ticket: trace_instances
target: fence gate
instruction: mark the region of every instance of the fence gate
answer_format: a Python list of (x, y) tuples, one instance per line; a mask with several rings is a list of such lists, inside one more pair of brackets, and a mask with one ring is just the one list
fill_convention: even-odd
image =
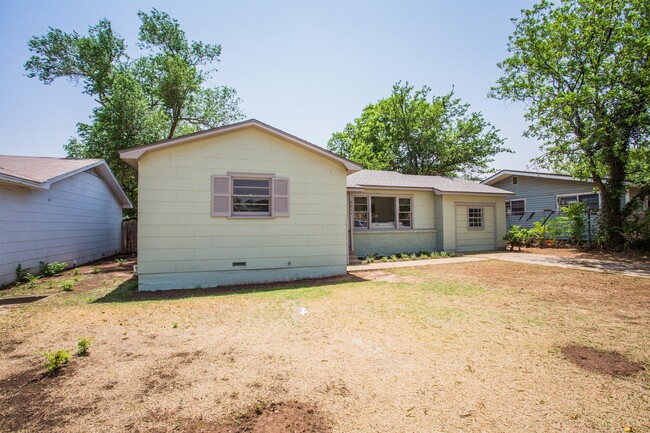
[(135, 254), (137, 251), (137, 220), (128, 220), (122, 222), (122, 254)]

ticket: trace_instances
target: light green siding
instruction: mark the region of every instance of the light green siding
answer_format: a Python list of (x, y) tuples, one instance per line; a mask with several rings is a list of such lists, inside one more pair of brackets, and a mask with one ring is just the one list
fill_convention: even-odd
[[(255, 282), (341, 274), (346, 273), (347, 255), (346, 228), (347, 224), (346, 171), (342, 164), (256, 129), (248, 128), (232, 133), (165, 148), (145, 154), (139, 159), (138, 271), (141, 290), (151, 290)], [(229, 173), (271, 174), (289, 179), (290, 203), (290, 217), (266, 218), (211, 217), (211, 176)], [(246, 262), (245, 268), (233, 268), (233, 262)]]
[(430, 252), (436, 250), (436, 233), (435, 229), (425, 230), (416, 230), (366, 231), (358, 231), (354, 233), (355, 251), (355, 255), (359, 257), (366, 257), (376, 253), (380, 255), (390, 255), (398, 253), (416, 253), (420, 251), (426, 251)]
[[(436, 199), (436, 207), (443, 208), (438, 211), (442, 216), (437, 217), (438, 241), (438, 248), (447, 251), (468, 251), (487, 250), (505, 247), (504, 235), (506, 230), (505, 209), (505, 197), (478, 195), (443, 195)], [(468, 231), (466, 221), (466, 207), (482, 207), (493, 210), (488, 211), (489, 215), (490, 227), (483, 231)], [(494, 239), (494, 243), (490, 243), (490, 239)]]
[(398, 190), (376, 189), (367, 189), (362, 193), (355, 193), (351, 196), (389, 196), (410, 197), (412, 201), (412, 209), (413, 229), (379, 229), (371, 230), (358, 228), (353, 230), (354, 242), (354, 256), (363, 257), (376, 253), (383, 255), (390, 255), (401, 252), (414, 253), (421, 251), (431, 251), (436, 250), (437, 242), (436, 238), (434, 204), (434, 193), (429, 190)]

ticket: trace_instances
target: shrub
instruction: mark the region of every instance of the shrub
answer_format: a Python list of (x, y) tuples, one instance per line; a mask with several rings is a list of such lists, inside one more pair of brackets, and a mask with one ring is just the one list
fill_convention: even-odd
[(76, 352), (78, 356), (86, 356), (88, 355), (89, 347), (90, 347), (92, 338), (87, 338), (79, 337), (77, 342), (76, 351)]
[(409, 259), (409, 255), (406, 253), (400, 253), (399, 256), (400, 259), (403, 260), (407, 260)]
[(72, 291), (73, 289), (73, 283), (69, 281), (64, 281), (62, 287), (63, 291)]
[(122, 267), (125, 263), (125, 259), (121, 258), (117, 258), (116, 260), (115, 258), (115, 262), (119, 265), (118, 266)]
[(386, 256), (382, 256), (380, 260), (383, 262), (388, 262), (388, 258)]
[(429, 259), (430, 257), (429, 253), (427, 252), (422, 252), (418, 254), (421, 259)]
[(585, 232), (586, 228), (586, 203), (582, 202), (574, 203), (562, 207), (561, 210), (565, 216), (564, 215), (565, 228), (567, 236), (575, 243), (580, 243)]
[(449, 255), (446, 251), (442, 251), (439, 253), (439, 257), (441, 258), (445, 258), (450, 256)]
[(67, 364), (69, 359), (70, 355), (69, 351), (65, 350), (59, 350), (55, 352), (50, 352), (44, 351), (38, 353), (45, 357), (45, 361), (44, 364), (50, 373), (54, 373), (58, 371), (63, 365)]
[(626, 243), (626, 247), (629, 248), (650, 249), (650, 211), (643, 215), (635, 214), (628, 218), (623, 224), (623, 233)]
[(19, 283), (30, 281), (33, 276), (31, 273), (31, 268), (22, 268), (21, 264), (18, 264), (15, 270), (16, 276), (16, 281)]
[(54, 262), (50, 263), (40, 262), (40, 273), (44, 276), (52, 276), (59, 273), (63, 272), (67, 269), (68, 265), (66, 262)]
[(74, 276), (78, 276), (80, 275), (80, 271), (79, 268), (75, 268), (73, 274)]
[(94, 265), (91, 272), (93, 274), (98, 274), (100, 271), (98, 266), (96, 265)]
[(515, 246), (521, 251), (521, 247), (527, 243), (529, 238), (529, 234), (528, 230), (517, 225), (513, 225), (507, 234), (502, 238), (506, 241), (508, 246), (510, 246), (511, 251), (513, 251)]
[(394, 262), (398, 261), (398, 259), (397, 255), (393, 255), (390, 257), (390, 261)]

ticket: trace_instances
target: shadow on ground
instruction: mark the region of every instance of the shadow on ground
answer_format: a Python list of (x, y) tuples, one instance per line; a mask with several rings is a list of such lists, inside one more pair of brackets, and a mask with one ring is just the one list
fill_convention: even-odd
[(190, 298), (220, 296), (239, 294), (246, 294), (291, 289), (363, 282), (368, 280), (352, 274), (318, 279), (306, 279), (289, 282), (266, 283), (206, 288), (151, 291), (141, 292), (137, 290), (137, 276), (125, 281), (112, 291), (94, 301), (94, 303), (116, 303)]

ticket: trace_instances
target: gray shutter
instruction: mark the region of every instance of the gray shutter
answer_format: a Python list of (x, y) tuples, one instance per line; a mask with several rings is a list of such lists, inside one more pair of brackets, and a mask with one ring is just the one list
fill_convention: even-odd
[(289, 216), (289, 178), (273, 177), (272, 194), (272, 216), (277, 217)]
[(230, 183), (230, 176), (212, 176), (212, 216), (230, 216), (231, 214), (230, 210), (231, 206)]

